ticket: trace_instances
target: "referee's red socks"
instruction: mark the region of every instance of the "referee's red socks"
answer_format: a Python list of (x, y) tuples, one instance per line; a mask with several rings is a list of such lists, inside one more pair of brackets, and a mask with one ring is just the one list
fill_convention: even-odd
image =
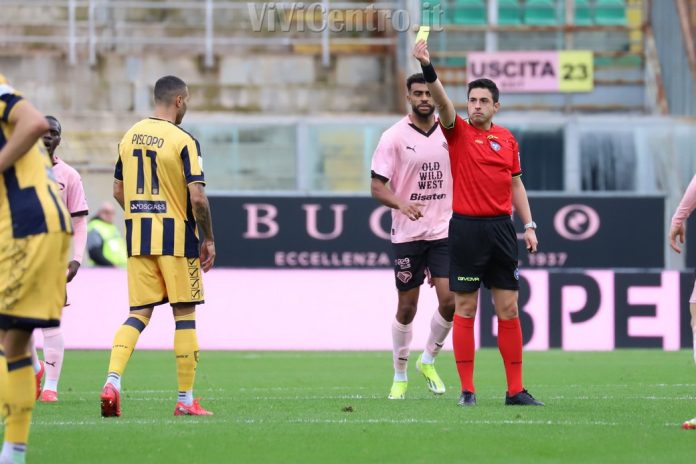
[(519, 318), (508, 320), (504, 320), (498, 319), (498, 346), (504, 363), (508, 387), (508, 395), (512, 396), (520, 392), (524, 389), (522, 379), (522, 359), (523, 337)]
[(475, 392), (473, 380), (474, 363), (475, 355), (474, 322), (474, 318), (465, 318), (455, 314), (453, 328), (453, 347), (457, 370), (460, 378), (462, 391)]

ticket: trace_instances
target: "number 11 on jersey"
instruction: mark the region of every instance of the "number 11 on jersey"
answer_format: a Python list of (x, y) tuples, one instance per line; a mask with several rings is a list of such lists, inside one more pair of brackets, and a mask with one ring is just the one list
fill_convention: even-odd
[[(151, 160), (151, 195), (159, 195), (159, 183), (157, 173), (157, 161), (156, 163), (157, 152), (152, 150), (146, 150), (145, 155)], [(137, 166), (137, 171), (136, 194), (144, 194), (144, 178), (143, 151), (140, 149), (133, 149), (133, 156), (137, 158), (138, 165)]]

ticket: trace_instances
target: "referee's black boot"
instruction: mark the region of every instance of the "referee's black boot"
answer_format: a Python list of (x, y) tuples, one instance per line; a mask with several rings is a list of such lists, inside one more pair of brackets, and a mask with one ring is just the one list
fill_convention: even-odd
[(514, 395), (509, 396), (506, 391), (505, 405), (511, 405), (534, 406), (544, 406), (543, 402), (536, 400), (526, 389)]
[(458, 403), (459, 406), (467, 407), (470, 406), (475, 406), (476, 404), (476, 397), (475, 393), (466, 390), (461, 393)]

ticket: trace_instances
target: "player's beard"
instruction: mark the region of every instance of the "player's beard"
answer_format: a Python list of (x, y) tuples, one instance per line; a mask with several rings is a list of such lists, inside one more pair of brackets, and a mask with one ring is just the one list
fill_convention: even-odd
[(434, 105), (427, 105), (429, 108), (429, 110), (425, 112), (421, 110), (420, 105), (412, 105), (412, 111), (415, 116), (420, 119), (425, 121), (426, 120), (434, 113), (435, 109)]
[(185, 114), (187, 109), (187, 108), (184, 104), (177, 112), (175, 122), (176, 125), (180, 125), (183, 120)]

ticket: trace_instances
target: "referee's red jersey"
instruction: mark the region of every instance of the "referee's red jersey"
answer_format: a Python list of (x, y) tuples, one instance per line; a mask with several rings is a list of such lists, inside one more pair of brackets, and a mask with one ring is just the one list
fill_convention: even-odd
[(503, 127), (493, 124), (488, 132), (476, 128), (457, 115), (452, 129), (442, 128), (448, 144), (453, 181), (453, 212), (467, 216), (492, 217), (512, 214), (512, 177), (521, 175), (521, 170), (518, 143), (510, 131)]

